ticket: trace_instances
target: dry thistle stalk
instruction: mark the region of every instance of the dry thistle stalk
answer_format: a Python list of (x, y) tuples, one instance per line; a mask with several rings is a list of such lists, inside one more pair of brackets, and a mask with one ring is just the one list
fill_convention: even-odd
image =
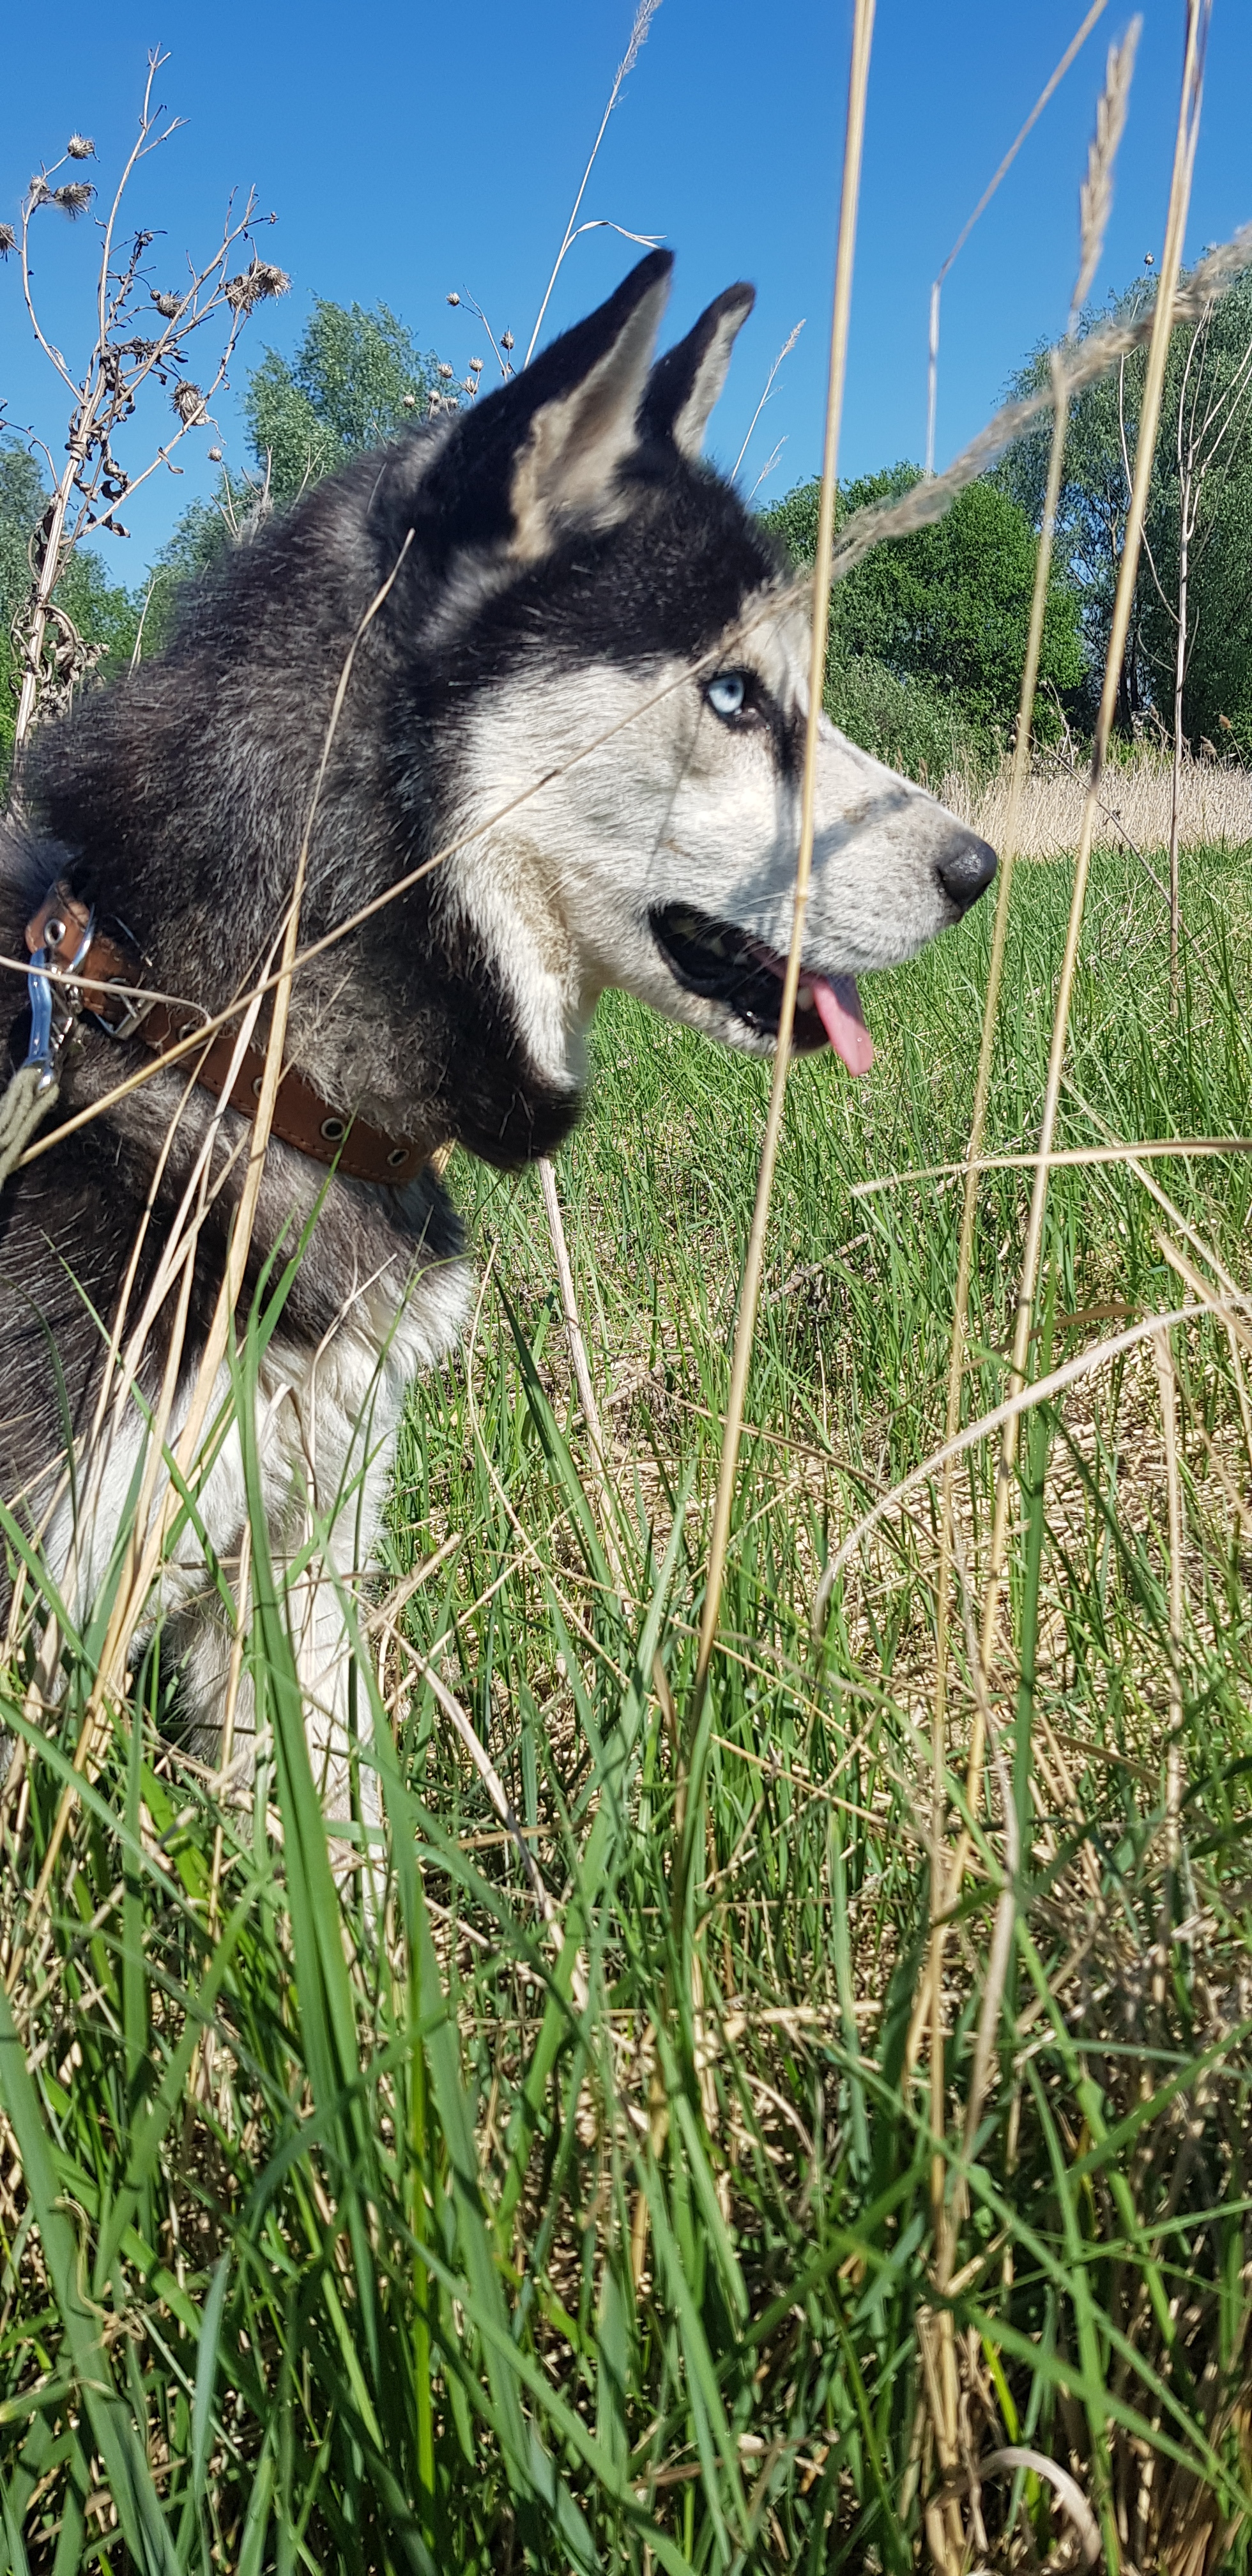
[[(52, 484), (50, 503), (30, 541), (31, 588), (13, 629), (22, 675), (15, 731), (17, 753), (39, 716), (65, 706), (94, 658), (55, 593), (77, 545), (94, 529), (125, 537), (118, 507), (161, 466), (180, 473), (171, 453), (188, 431), (209, 426), (213, 398), (224, 381), (239, 330), (257, 301), (287, 291), (285, 272), (253, 254), (248, 269), (228, 278), (229, 254), (261, 223), (251, 191), (237, 221), (230, 201), (218, 245), (200, 265), (189, 259), (187, 281), (181, 293), (151, 286), (145, 264), (155, 233), (137, 228), (125, 250), (117, 246), (124, 198), (139, 163), (173, 135), (181, 124), (153, 100), (154, 82), (168, 57), (155, 50), (150, 55), (137, 135), (99, 226), (100, 244), (94, 308), (96, 333), (81, 368), (74, 373), (42, 325), (34, 298), (30, 235), (44, 208), (54, 205), (76, 222), (97, 196), (94, 184), (77, 178), (53, 184), (64, 162), (80, 163), (96, 156), (91, 138), (71, 133), (61, 161), (34, 174), (21, 207), (20, 231), (0, 224), (0, 257), (19, 247), (24, 299), (37, 342), (70, 399), (69, 434), (61, 466), (43, 439), (31, 440), (46, 461)], [(133, 416), (142, 393), (153, 383), (167, 391), (178, 425), (140, 470), (134, 471), (115, 454), (113, 440)], [(216, 319), (226, 326), (208, 387), (189, 382), (184, 373), (189, 338)]]

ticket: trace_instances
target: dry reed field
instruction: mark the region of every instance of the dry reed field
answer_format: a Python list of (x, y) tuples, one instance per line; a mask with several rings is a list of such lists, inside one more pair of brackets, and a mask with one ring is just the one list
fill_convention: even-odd
[[(1172, 802), (1172, 765), (1169, 755), (1142, 748), (1111, 764), (1102, 779), (1093, 845), (1104, 850), (1159, 854), (1169, 847)], [(1252, 774), (1241, 766), (1188, 756), (1182, 764), (1178, 812), (1180, 845), (1185, 849), (1240, 848), (1252, 837)], [(1024, 858), (1056, 858), (1072, 852), (1078, 840), (1087, 785), (1086, 771), (1055, 753), (1034, 759), (1019, 808), (1016, 846)], [(1003, 842), (1011, 794), (1011, 764), (1006, 763), (989, 782), (977, 782), (955, 771), (946, 775), (937, 789), (941, 801), (999, 848)]]
[[(1198, 119), (1206, 6), (1191, 0), (1158, 325), (1147, 321), (1145, 419), (1089, 774), (1030, 765), (1029, 738), (968, 814), (1003, 850), (1000, 890), (958, 933), (866, 988), (876, 1067), (853, 1086), (830, 1055), (788, 1064), (812, 845), (813, 720), (779, 1063), (722, 1055), (619, 995), (600, 1006), (588, 1118), (552, 1168), (508, 1181), (455, 1154), (448, 1177), (477, 1243), (481, 1290), (465, 1348), (412, 1392), (377, 1573), (341, 1590), (353, 1643), (355, 1812), (326, 1825), (306, 1741), (289, 1577), (272, 1565), (258, 1450), (258, 1386), (291, 1266), (246, 1287), (246, 1199), (215, 1344), (231, 1388), (154, 1467), (88, 1613), (76, 1621), (23, 1524), (0, 1502), (13, 1586), (2, 1700), (13, 1747), (0, 1806), (0, 2571), (317, 2576), (706, 2576), (974, 2576), (1247, 2576), (1252, 2564), (1252, 1209), (1252, 836), (1246, 772), (1188, 761), (1171, 931), (1168, 763), (1109, 750)], [(229, 1423), (238, 1423), (250, 1519), (243, 1563), (211, 1569), (257, 1713), (255, 1773), (193, 1759), (178, 1739), (170, 1642), (144, 1616)], [(856, 0), (812, 660), (823, 671), (839, 416), (872, 5)], [(1084, 265), (1105, 212), (1134, 48), (1111, 55), (1084, 204)], [(295, 853), (257, 1146), (273, 1108), (305, 855)], [(982, 446), (906, 505), (934, 515), (986, 457)], [(1021, 696), (1029, 719), (1048, 574), (1045, 536)], [(1067, 342), (1055, 361), (1052, 505), (1065, 433)]]

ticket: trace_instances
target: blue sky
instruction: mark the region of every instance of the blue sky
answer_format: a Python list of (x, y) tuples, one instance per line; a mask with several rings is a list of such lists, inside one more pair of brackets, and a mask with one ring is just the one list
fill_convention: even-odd
[[(498, 334), (510, 326), (523, 349), (629, 26), (632, 0), (550, 0), (543, 10), (495, 0), (360, 0), (351, 11), (319, 0), (203, 10), (115, 0), (109, 12), (80, 15), (54, 45), (45, 12), (14, 12), (6, 31), (0, 121), (0, 217), (11, 220), (30, 169), (55, 158), (75, 125), (96, 138), (103, 180), (129, 146), (150, 43), (169, 49), (159, 91), (186, 126), (138, 176), (134, 218), (165, 233), (154, 255), (171, 270), (213, 234), (230, 187), (252, 184), (280, 220), (259, 246), (292, 274), (293, 293), (250, 325), (240, 357), (295, 345), (312, 296), (387, 303), (463, 372), (471, 353), (491, 357), (472, 318), (445, 305), (449, 288), (478, 296)], [(799, 318), (807, 324), (756, 434), (746, 479), (787, 439), (766, 493), (779, 494), (817, 468), (851, 7), (848, 0), (664, 0), (606, 138), (583, 212), (662, 236), (679, 254), (669, 325), (676, 336), (722, 285), (746, 275), (760, 292), (714, 426), (713, 452), (733, 462), (773, 356)], [(841, 467), (850, 474), (923, 453), (928, 284), (1082, 16), (1078, 0), (879, 0)], [(940, 462), (978, 428), (1025, 350), (1063, 326), (1075, 256), (1078, 193), (1107, 44), (1129, 13), (1113, 0), (957, 264), (945, 292), (938, 440)], [(1181, 42), (1182, 0), (1143, 0), (1144, 31), (1109, 243), (1095, 294), (1127, 281), (1161, 245)], [(1252, 12), (1243, 0), (1217, 0), (1188, 255), (1252, 216), (1245, 102), (1252, 89)], [(34, 424), (60, 449), (66, 408), (32, 344), (13, 260), (0, 270), (0, 385), (12, 425)], [(38, 287), (67, 356), (83, 342), (92, 235), (50, 211), (41, 217)], [(111, 571), (134, 581), (189, 497), (212, 483), (203, 437), (180, 447), (185, 475), (155, 477), (129, 513), (132, 540), (106, 548)], [(603, 231), (576, 245), (552, 300), (545, 336), (596, 302), (637, 253)], [(238, 416), (228, 396), (219, 407), (232, 463), (245, 461)]]

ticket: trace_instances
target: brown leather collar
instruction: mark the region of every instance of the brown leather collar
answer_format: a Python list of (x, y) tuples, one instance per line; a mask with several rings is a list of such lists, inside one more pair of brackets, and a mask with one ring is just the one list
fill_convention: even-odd
[[(135, 995), (140, 960), (137, 951), (95, 928), (92, 914), (62, 880), (52, 887), (26, 928), (26, 944), (32, 957), (43, 951), (47, 963), (74, 980), (57, 991), (69, 1012), (89, 1011), (112, 1038), (140, 1037), (158, 1055), (196, 1033), (195, 1013)], [(272, 1122), (273, 1133), (289, 1146), (344, 1175), (394, 1188), (403, 1186), (426, 1164), (440, 1139), (396, 1139), (358, 1118), (350, 1120), (336, 1110), (292, 1067), (281, 1076)], [(206, 1040), (202, 1054), (186, 1059), (196, 1081), (220, 1099), (225, 1091), (236, 1043), (231, 1031), (223, 1030)], [(265, 1049), (254, 1044), (246, 1048), (230, 1090), (229, 1105), (249, 1119), (255, 1118), (265, 1065)]]

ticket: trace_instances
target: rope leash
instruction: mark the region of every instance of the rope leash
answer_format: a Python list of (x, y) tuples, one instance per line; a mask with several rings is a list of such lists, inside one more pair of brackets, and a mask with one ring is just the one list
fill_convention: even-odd
[[(48, 971), (49, 959), (46, 944), (35, 949), (26, 978), (31, 1017), (31, 1032), (26, 1057), (0, 1096), (0, 1193), (32, 1138), (60, 1098), (55, 1061), (74, 1023), (75, 1011), (60, 994), (55, 996)], [(71, 972), (81, 964), (90, 946), (94, 925), (94, 910), (89, 916), (72, 961)], [(50, 925), (52, 931), (63, 938), (65, 925), (57, 920)]]
[(38, 1129), (59, 1100), (59, 1086), (47, 1067), (28, 1059), (13, 1075), (0, 1098), (0, 1193), (4, 1189), (17, 1163)]

